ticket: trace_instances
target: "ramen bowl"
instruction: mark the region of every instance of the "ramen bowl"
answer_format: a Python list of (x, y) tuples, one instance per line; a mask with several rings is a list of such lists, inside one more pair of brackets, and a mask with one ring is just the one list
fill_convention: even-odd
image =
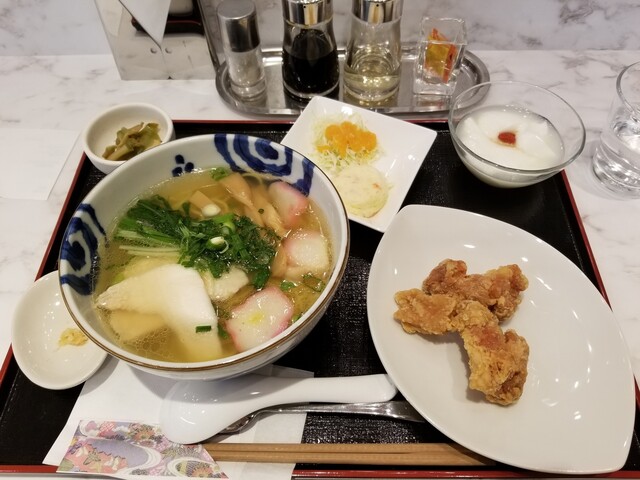
[(510, 81), (493, 81), (476, 85), (462, 92), (453, 101), (449, 111), (448, 120), (452, 141), (459, 157), (470, 172), (483, 182), (496, 187), (507, 188), (523, 187), (540, 182), (556, 174), (572, 163), (581, 153), (585, 144), (585, 128), (577, 112), (563, 99), (549, 90), (529, 83)]
[[(289, 148), (265, 139), (238, 134), (214, 134), (181, 139), (159, 146), (136, 157), (136, 161), (126, 163), (99, 182), (80, 204), (71, 219), (64, 234), (59, 261), (59, 276), (63, 298), (70, 313), (80, 329), (96, 344), (112, 356), (146, 372), (176, 379), (221, 379), (241, 375), (273, 362), (297, 345), (314, 327), (325, 312), (338, 287), (346, 267), (350, 240), (348, 220), (344, 206), (336, 190), (325, 174), (306, 158)], [(121, 217), (135, 199), (148, 193), (151, 188), (161, 183), (195, 174), (202, 171), (221, 167), (229, 171), (265, 175), (276, 181), (281, 180), (309, 199), (324, 215), (328, 250), (331, 266), (318, 296), (304, 313), (276, 335), (260, 344), (219, 359), (187, 362), (152, 359), (119, 345), (99, 314), (96, 305), (96, 281), (99, 277), (101, 254), (114, 220)]]

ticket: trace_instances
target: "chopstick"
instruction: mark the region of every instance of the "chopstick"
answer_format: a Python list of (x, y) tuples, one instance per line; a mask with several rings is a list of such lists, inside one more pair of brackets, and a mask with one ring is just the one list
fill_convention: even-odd
[(379, 444), (304, 444), (282, 443), (204, 443), (204, 447), (216, 461), (258, 462), (267, 463), (301, 463), (334, 464), (435, 466), (465, 466), (494, 465), (493, 461), (456, 444), (439, 443)]

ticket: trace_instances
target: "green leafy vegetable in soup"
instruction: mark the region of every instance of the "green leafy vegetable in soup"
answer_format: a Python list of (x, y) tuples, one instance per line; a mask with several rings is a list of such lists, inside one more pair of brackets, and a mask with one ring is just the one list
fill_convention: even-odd
[(154, 254), (154, 249), (159, 248), (165, 253), (173, 249), (179, 255), (178, 262), (184, 266), (209, 271), (216, 279), (229, 270), (231, 266), (235, 265), (240, 267), (253, 277), (253, 285), (258, 289), (263, 288), (270, 275), (270, 267), (280, 240), (273, 230), (256, 225), (251, 219), (231, 212), (200, 220), (189, 216), (189, 203), (183, 205), (183, 212), (172, 209), (166, 199), (157, 195), (149, 199), (141, 199), (130, 209), (119, 223), (114, 235), (115, 239), (120, 239), (123, 243), (121, 248), (135, 255)]
[(139, 355), (168, 361), (183, 362), (202, 361), (226, 356), (258, 346), (281, 332), (304, 314), (322, 292), (333, 268), (332, 252), (324, 218), (316, 205), (289, 184), (263, 176), (235, 173), (223, 169), (214, 169), (172, 179), (153, 188), (148, 194), (135, 200), (111, 227), (108, 241), (100, 249), (100, 273), (97, 283), (95, 303), (97, 312), (116, 342), (123, 348)]

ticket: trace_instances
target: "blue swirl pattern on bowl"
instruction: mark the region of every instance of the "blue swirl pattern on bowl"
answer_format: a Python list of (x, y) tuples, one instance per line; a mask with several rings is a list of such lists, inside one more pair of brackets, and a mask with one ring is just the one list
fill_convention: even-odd
[(215, 134), (214, 139), (214, 144), (217, 151), (221, 154), (225, 161), (233, 171), (253, 171), (272, 175), (276, 177), (293, 177), (286, 179), (289, 183), (308, 196), (312, 184), (315, 165), (305, 157), (302, 162), (303, 170), (300, 177), (296, 179), (297, 174), (293, 170), (293, 150), (278, 144), (276, 149), (274, 143), (266, 139), (257, 139), (239, 134), (235, 135)]
[(77, 292), (83, 295), (90, 295), (94, 289), (92, 280), (94, 273), (91, 268), (94, 259), (98, 258), (98, 252), (99, 237), (103, 237), (107, 234), (98, 219), (94, 209), (90, 204), (81, 203), (71, 219), (63, 237), (60, 256), (60, 261), (67, 261), (73, 273), (61, 274), (60, 279), (61, 284), (68, 284)]

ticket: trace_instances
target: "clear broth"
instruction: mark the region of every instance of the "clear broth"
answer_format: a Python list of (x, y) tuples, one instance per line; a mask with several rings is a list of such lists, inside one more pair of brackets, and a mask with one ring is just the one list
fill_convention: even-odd
[[(121, 310), (112, 312), (95, 306), (95, 311), (113, 341), (122, 348), (134, 354), (153, 359), (172, 362), (200, 362), (228, 356), (238, 353), (230, 339), (222, 335), (223, 355), (211, 351), (212, 335), (219, 335), (214, 331), (197, 333), (184, 338), (182, 334), (171, 329), (161, 317)], [(209, 171), (191, 173), (166, 181), (154, 187), (128, 205), (127, 210), (140, 198), (147, 198), (153, 195), (159, 195), (165, 198), (174, 210), (178, 210), (198, 190), (202, 191), (222, 209), (221, 214), (233, 212), (244, 216), (244, 206), (229, 193), (226, 188), (212, 178)], [(137, 259), (120, 248), (122, 242), (112, 237), (120, 218), (116, 218), (109, 229), (108, 241), (100, 245), (100, 266), (94, 295), (94, 299), (122, 278), (122, 272)], [(283, 292), (294, 304), (294, 321), (305, 313), (321, 294), (298, 282), (295, 287)], [(327, 239), (330, 255), (333, 252), (324, 215), (311, 200), (307, 211), (303, 213), (296, 228), (318, 231)], [(223, 325), (228, 314), (233, 308), (243, 302), (257, 290), (251, 285), (247, 285), (226, 301), (214, 302), (219, 324)], [(151, 332), (125, 339), (112, 324), (117, 321), (119, 326), (131, 322), (147, 322), (154, 325), (163, 324), (161, 328), (154, 328)], [(244, 174), (245, 178), (252, 187), (252, 191), (265, 188), (274, 180), (255, 174)], [(280, 288), (283, 278), (271, 276), (266, 285)], [(326, 284), (332, 272), (332, 266), (318, 278)], [(335, 262), (331, 257), (330, 266)]]

